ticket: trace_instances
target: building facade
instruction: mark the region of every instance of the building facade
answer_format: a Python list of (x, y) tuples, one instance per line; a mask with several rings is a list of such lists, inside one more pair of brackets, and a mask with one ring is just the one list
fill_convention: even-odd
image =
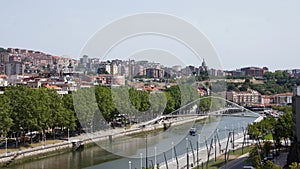
[(227, 99), (240, 105), (247, 106), (245, 105), (255, 104), (259, 104), (261, 101), (261, 94), (258, 92), (254, 90), (250, 90), (246, 91), (240, 91), (242, 92), (231, 91), (227, 92), (226, 95)]

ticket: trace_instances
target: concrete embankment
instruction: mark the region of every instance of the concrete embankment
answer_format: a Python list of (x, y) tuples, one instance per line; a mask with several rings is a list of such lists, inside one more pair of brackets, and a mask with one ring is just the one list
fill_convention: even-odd
[(13, 152), (6, 154), (1, 154), (0, 157), (0, 164), (6, 166), (11, 164), (12, 162), (26, 160), (41, 158), (51, 154), (56, 154), (64, 152), (69, 151), (72, 149), (72, 143), (67, 142), (63, 142), (61, 143), (57, 143), (55, 144), (38, 147), (30, 148), (24, 150), (20, 150), (15, 152)]

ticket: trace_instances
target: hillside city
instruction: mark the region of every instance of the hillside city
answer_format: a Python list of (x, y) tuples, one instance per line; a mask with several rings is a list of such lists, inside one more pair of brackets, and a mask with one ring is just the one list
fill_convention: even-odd
[[(240, 90), (236, 89), (248, 78), (252, 82), (260, 84), (265, 78), (269, 78), (270, 72), (267, 67), (260, 68), (258, 67), (246, 67), (233, 70), (218, 70), (208, 67), (204, 59), (201, 65), (197, 66), (192, 65), (185, 67), (175, 65), (171, 67), (165, 67), (162, 64), (148, 61), (122, 60), (111, 60), (103, 61), (98, 58), (91, 58), (85, 55), (78, 60), (59, 56), (55, 56), (38, 51), (14, 48), (0, 49), (0, 86), (3, 90), (6, 86), (25, 85), (31, 88), (42, 88), (54, 89), (60, 94), (66, 94), (76, 90), (77, 87), (90, 87), (96, 85), (110, 86), (113, 85), (130, 85), (138, 90), (153, 91), (160, 91), (165, 89), (175, 82), (182, 77), (195, 77), (196, 81), (206, 81), (210, 79), (227, 79), (227, 89), (226, 98), (241, 105), (256, 106), (288, 105), (292, 103), (292, 90), (291, 86), (288, 90), (279, 90), (275, 92), (267, 93), (260, 90), (255, 90), (256, 86)], [(288, 77), (298, 79), (300, 76), (300, 69), (292, 69), (288, 70), (275, 70), (274, 74), (282, 74)], [(197, 89), (200, 95), (210, 95), (210, 90), (209, 86), (201, 85), (197, 84)], [(299, 83), (299, 79), (295, 85)]]
[[(0, 125), (0, 133), (3, 138), (0, 144), (6, 151), (4, 158), (7, 157), (8, 147), (16, 148), (30, 144), (45, 144), (47, 140), (66, 139), (65, 145), (69, 146), (69, 137), (79, 137), (82, 133), (120, 128), (128, 129), (129, 133), (131, 125), (148, 121), (156, 120), (153, 125), (159, 125), (163, 122), (163, 129), (168, 128), (164, 120), (176, 121), (172, 114), (171, 119), (158, 119), (159, 115), (166, 115), (180, 112), (183, 106), (186, 112), (196, 112), (197, 116), (205, 116), (210, 112), (219, 111), (223, 104), (227, 112), (244, 111), (250, 109), (254, 111), (260, 111), (260, 120), (247, 125), (249, 138), (256, 142), (256, 146), (261, 146), (261, 152), (254, 146), (250, 147), (248, 161), (254, 166), (258, 168), (262, 165), (272, 168), (278, 168), (279, 163), (275, 164), (273, 155), (279, 156), (278, 152), (282, 146), (291, 147), (288, 157), (286, 152), (283, 158), (288, 160), (288, 164), (285, 160), (281, 165), (291, 164), (297, 161), (297, 140), (300, 136), (297, 120), (300, 119), (298, 114), (300, 102), (300, 69), (276, 70), (272, 72), (266, 67), (244, 67), (233, 70), (218, 70), (211, 67), (203, 59), (201, 65), (191, 65), (184, 67), (177, 65), (166, 67), (160, 63), (143, 60), (121, 60), (117, 59), (105, 61), (85, 55), (78, 60), (60, 56), (55, 56), (38, 51), (14, 48), (0, 48), (0, 104), (2, 111), (0, 117), (3, 121)], [(13, 158), (7, 162), (6, 167), (19, 156), (19, 152), (9, 156)], [(229, 133), (227, 145), (230, 137), (234, 140), (234, 131), (239, 129), (232, 129)], [(91, 98), (92, 90), (84, 90), (94, 87), (95, 99)], [(228, 102), (218, 100), (211, 96), (220, 96)], [(119, 98), (113, 98), (113, 92), (119, 93)], [(128, 98), (136, 109), (130, 109)], [(123, 88), (128, 89), (129, 96), (123, 93)], [(179, 87), (179, 83), (185, 81), (189, 82)], [(80, 116), (89, 115), (89, 118), (80, 119)], [(116, 103), (123, 106), (119, 110)], [(246, 134), (244, 134), (243, 146), (246, 139)], [(260, 139), (268, 142), (261, 144)], [(243, 107), (235, 109), (233, 105)], [(148, 111), (145, 117), (140, 115)], [(246, 118), (243, 113), (239, 118)], [(79, 101), (73, 98), (79, 96)], [(72, 146), (78, 147), (76, 142)], [(265, 160), (258, 159), (264, 156)], [(150, 97), (155, 98), (152, 102)], [(153, 109), (148, 110), (151, 105)]]

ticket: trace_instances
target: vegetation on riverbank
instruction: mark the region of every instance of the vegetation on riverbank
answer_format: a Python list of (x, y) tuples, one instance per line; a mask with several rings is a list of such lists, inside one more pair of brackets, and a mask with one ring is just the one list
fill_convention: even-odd
[[(293, 140), (292, 129), (292, 110), (290, 106), (277, 106), (272, 108), (278, 110), (285, 112), (277, 118), (271, 116), (264, 118), (261, 122), (253, 123), (248, 126), (248, 131), (251, 138), (257, 140), (258, 142), (255, 148), (252, 149), (249, 155), (248, 161), (256, 168), (280, 168), (272, 163), (270, 160), (263, 160), (267, 158), (273, 157), (274, 153), (270, 153), (273, 146), (275, 152), (281, 151), (279, 149), (283, 146), (281, 141), (283, 140), (286, 146), (288, 141), (289, 140)], [(269, 140), (269, 141), (262, 143), (265, 140)]]
[[(131, 114), (133, 109), (137, 113), (142, 112), (153, 113), (157, 113), (161, 112), (167, 114), (181, 107), (182, 104), (185, 104), (199, 98), (197, 91), (192, 86), (186, 85), (179, 86), (173, 86), (162, 92), (151, 93), (146, 91), (139, 91), (133, 88), (121, 87), (117, 89), (113, 89), (109, 87), (97, 86), (91, 89), (82, 89), (72, 94), (62, 95), (58, 95), (56, 91), (43, 88), (35, 89), (31, 89), (25, 86), (12, 86), (5, 89), (5, 93), (0, 96), (0, 119), (2, 122), (0, 125), (0, 135), (12, 138), (19, 138), (19, 143), (35, 141), (42, 141), (45, 136), (49, 139), (67, 137), (68, 129), (71, 136), (79, 132), (82, 126), (79, 122), (78, 118), (78, 114), (75, 113), (74, 104), (84, 105), (79, 103), (74, 103), (73, 95), (76, 94), (76, 96), (83, 94), (78, 98), (86, 100), (81, 101), (84, 103), (91, 100), (91, 96), (95, 95), (94, 102), (94, 108), (90, 109), (93, 103), (88, 103), (81, 107), (76, 109), (76, 113), (85, 112), (89, 112), (88, 120), (90, 120), (89, 125), (95, 128), (103, 123), (112, 122), (118, 114)], [(204, 99), (205, 104), (201, 104), (200, 111), (209, 110), (211, 104), (209, 99)], [(41, 134), (30, 133), (34, 130)], [(85, 120), (80, 119), (80, 123)], [(101, 120), (100, 115), (104, 117)], [(34, 137), (29, 139), (30, 135)], [(117, 108), (115, 103), (118, 103)]]
[(227, 90), (240, 91), (245, 91), (248, 89), (252, 89), (257, 91), (263, 95), (268, 95), (282, 93), (288, 92), (292, 92), (293, 89), (295, 85), (300, 85), (300, 78), (294, 77), (289, 76), (287, 72), (281, 71), (278, 71), (274, 72), (266, 72), (262, 78), (257, 80), (263, 82), (261, 83), (253, 83), (249, 80), (253, 78), (252, 77), (242, 76), (244, 77), (239, 77), (239, 79), (245, 79), (244, 83), (232, 83), (234, 82), (227, 83)]

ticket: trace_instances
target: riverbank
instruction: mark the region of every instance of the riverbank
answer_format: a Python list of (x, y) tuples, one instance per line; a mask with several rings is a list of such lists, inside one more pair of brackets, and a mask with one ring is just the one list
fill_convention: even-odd
[[(83, 142), (84, 146), (94, 146), (96, 141), (100, 141), (112, 139), (125, 136), (131, 136), (139, 133), (151, 131), (164, 129), (164, 124), (154, 124), (150, 126), (142, 127), (139, 125), (134, 125), (128, 129), (120, 128), (102, 131), (90, 134), (86, 134), (79, 136), (70, 138), (69, 141), (66, 141), (59, 143), (31, 148), (32, 147), (22, 150), (20, 150), (6, 154), (0, 154), (0, 165), (3, 166), (16, 164), (25, 162), (31, 160), (39, 159), (63, 153), (69, 152), (73, 150), (73, 146), (72, 142), (79, 141)], [(202, 116), (195, 118), (196, 117), (184, 118), (175, 118), (171, 120), (166, 120), (163, 122), (172, 125), (170, 126), (175, 126), (180, 125), (185, 123), (189, 123), (193, 122), (207, 118), (207, 116)]]

